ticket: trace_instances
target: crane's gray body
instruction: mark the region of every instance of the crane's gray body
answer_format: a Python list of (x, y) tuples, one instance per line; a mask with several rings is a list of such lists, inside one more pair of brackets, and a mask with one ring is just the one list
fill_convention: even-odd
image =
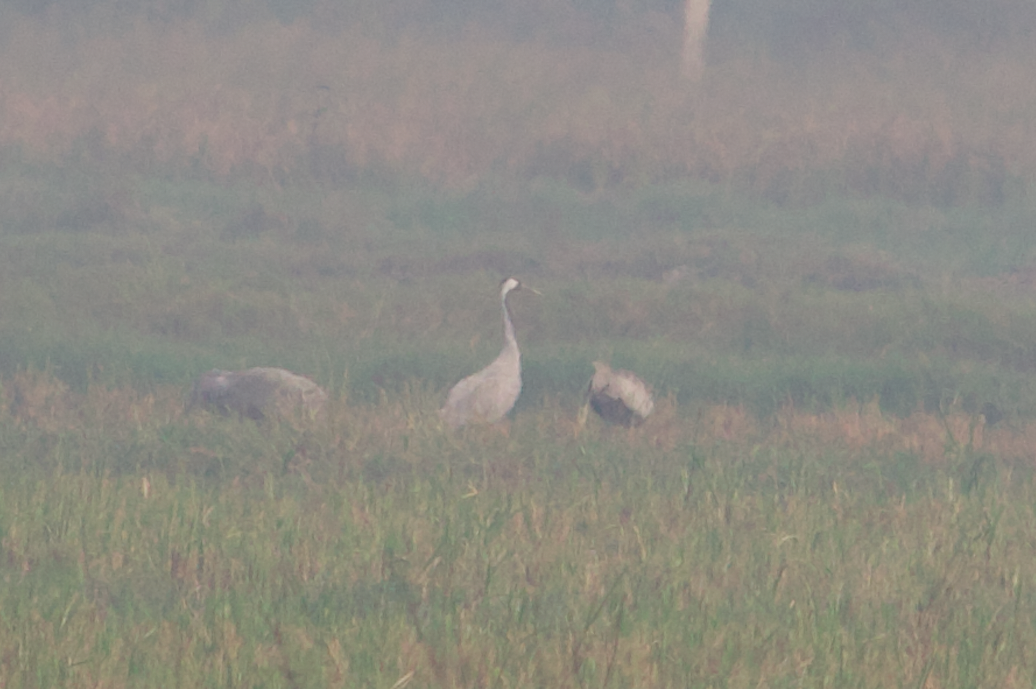
[(440, 413), (445, 423), (453, 429), (472, 422), (494, 423), (502, 419), (513, 407), (520, 395), (522, 386), (520, 367), (520, 355), (517, 346), (505, 348), (493, 363), (480, 371), (459, 381), (449, 392), (447, 400)]
[(470, 423), (494, 423), (503, 419), (516, 403), (522, 388), (520, 354), (507, 303), (509, 293), (523, 288), (516, 278), (508, 278), (501, 283), (501, 299), (504, 322), (505, 345), (498, 357), (486, 368), (461, 380), (449, 391), (446, 402), (440, 411), (440, 417), (450, 428), (455, 429)]
[(255, 420), (261, 420), (270, 416), (288, 417), (300, 414), (317, 415), (322, 411), (327, 399), (327, 394), (322, 388), (309, 379), (280, 368), (258, 367), (240, 371), (211, 370), (199, 377), (192, 389), (188, 403), (188, 409), (198, 406), (206, 407), (225, 415), (233, 412)]
[(623, 370), (613, 370), (606, 364), (598, 361), (594, 363), (595, 371), (587, 390), (587, 401), (597, 414), (608, 423), (630, 427), (640, 425), (653, 410), (654, 405), (651, 393), (647, 385), (633, 373)]

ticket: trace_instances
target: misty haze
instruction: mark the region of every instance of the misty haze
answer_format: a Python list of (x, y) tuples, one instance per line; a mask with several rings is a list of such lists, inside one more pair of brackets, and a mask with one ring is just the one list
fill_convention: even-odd
[(17, 0), (0, 6), (0, 617), (0, 686), (741, 687), (1033, 686), (1036, 604), (1036, 216), (1036, 3), (1024, 0)]

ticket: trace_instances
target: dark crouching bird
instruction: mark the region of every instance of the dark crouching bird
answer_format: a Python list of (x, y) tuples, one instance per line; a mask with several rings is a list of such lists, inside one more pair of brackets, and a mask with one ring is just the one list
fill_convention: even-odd
[(500, 288), (500, 296), (503, 313), (505, 345), (499, 356), (486, 368), (461, 380), (449, 391), (446, 402), (440, 411), (440, 417), (453, 430), (472, 422), (494, 423), (502, 419), (513, 407), (522, 389), (520, 354), (507, 300), (510, 293), (524, 289), (539, 294), (536, 290), (524, 286), (515, 277), (509, 277), (502, 281)]
[(280, 368), (258, 367), (240, 371), (212, 370), (200, 376), (193, 386), (187, 406), (188, 410), (197, 406), (205, 407), (226, 415), (233, 412), (255, 420), (261, 420), (272, 416), (281, 417), (292, 417), (300, 414), (313, 416), (320, 415), (328, 398), (326, 392), (313, 381)]
[(633, 373), (625, 370), (613, 370), (604, 362), (594, 361), (595, 370), (586, 392), (586, 402), (581, 418), (585, 419), (585, 409), (587, 403), (605, 422), (630, 427), (640, 425), (653, 410), (654, 406), (652, 395), (647, 385)]

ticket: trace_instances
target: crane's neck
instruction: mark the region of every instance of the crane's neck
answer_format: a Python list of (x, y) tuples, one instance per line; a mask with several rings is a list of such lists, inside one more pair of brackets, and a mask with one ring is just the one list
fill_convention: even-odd
[(502, 297), (502, 306), (504, 322), (504, 333), (505, 341), (504, 352), (511, 354), (516, 358), (520, 356), (514, 328), (512, 321), (507, 298), (510, 292), (506, 292)]

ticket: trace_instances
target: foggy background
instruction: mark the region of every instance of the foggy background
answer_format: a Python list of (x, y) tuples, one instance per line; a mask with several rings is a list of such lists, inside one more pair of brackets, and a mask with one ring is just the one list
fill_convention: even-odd
[(684, 4), (675, 0), (387, 0), (273, 0), (91, 1), (23, 0), (4, 4), (0, 20), (0, 143), (31, 159), (98, 161), (116, 156), (121, 169), (151, 170), (163, 166), (281, 182), (302, 177), (340, 183), (358, 174), (414, 175), (447, 188), (465, 190), (488, 178), (523, 181), (545, 176), (588, 191), (694, 178), (754, 191), (777, 203), (813, 203), (835, 195), (882, 196), (934, 204), (999, 203), (1026, 195), (1036, 168), (1036, 92), (1033, 88), (1036, 5), (1022, 0), (932, 0), (847, 2), (843, 0), (716, 0), (712, 6), (700, 80), (687, 80), (680, 70)]

